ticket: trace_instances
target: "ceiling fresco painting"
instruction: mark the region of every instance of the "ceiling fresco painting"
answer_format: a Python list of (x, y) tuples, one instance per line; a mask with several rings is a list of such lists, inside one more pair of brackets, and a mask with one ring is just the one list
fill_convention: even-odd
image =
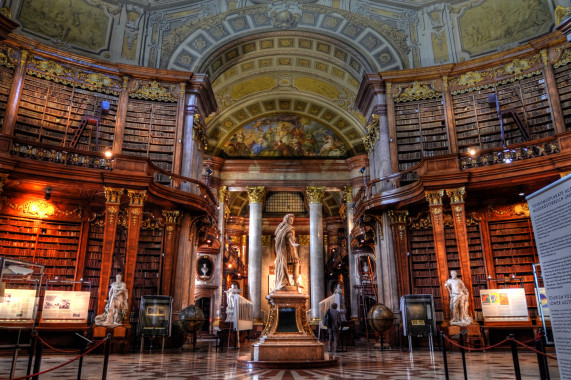
[(249, 123), (232, 134), (222, 148), (225, 156), (230, 157), (334, 157), (338, 158), (346, 156), (348, 150), (344, 142), (333, 132), (322, 124), (314, 120), (296, 115), (277, 115), (270, 118), (263, 118)]

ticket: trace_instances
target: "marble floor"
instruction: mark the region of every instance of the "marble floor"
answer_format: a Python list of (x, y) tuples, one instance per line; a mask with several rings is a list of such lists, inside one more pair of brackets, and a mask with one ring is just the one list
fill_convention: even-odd
[[(414, 380), (419, 379), (445, 379), (442, 351), (430, 352), (426, 349), (416, 349), (411, 353), (398, 350), (387, 350), (383, 351), (373, 348), (373, 342), (359, 341), (355, 347), (349, 346), (346, 352), (337, 353), (340, 362), (334, 367), (322, 369), (303, 369), (303, 366), (293, 369), (257, 369), (253, 370), (237, 367), (235, 359), (249, 353), (249, 345), (244, 345), (239, 349), (226, 349), (222, 352), (216, 352), (212, 342), (199, 342), (199, 351), (195, 352), (176, 350), (149, 353), (113, 354), (110, 358), (107, 379), (198, 379), (202, 380), (245, 379), (259, 380), (266, 379), (284, 380), (311, 379), (357, 379), (361, 380), (376, 379)], [(468, 379), (515, 379), (511, 351), (505, 350), (496, 350), (491, 352), (467, 353)], [(532, 353), (520, 351), (519, 355), (522, 379), (539, 379), (537, 356)], [(103, 355), (88, 355), (84, 361), (82, 379), (101, 379), (103, 363)], [(40, 377), (40, 379), (56, 379), (60, 380), (77, 378), (77, 361)], [(464, 379), (460, 352), (450, 352), (448, 356), (450, 379)], [(46, 370), (66, 361), (74, 356), (57, 355), (46, 352), (42, 361), (41, 369)], [(0, 379), (8, 379), (11, 358), (7, 357), (0, 357)], [(556, 361), (548, 358), (551, 380), (560, 379)], [(18, 362), (16, 376), (24, 376), (27, 358), (22, 357)]]

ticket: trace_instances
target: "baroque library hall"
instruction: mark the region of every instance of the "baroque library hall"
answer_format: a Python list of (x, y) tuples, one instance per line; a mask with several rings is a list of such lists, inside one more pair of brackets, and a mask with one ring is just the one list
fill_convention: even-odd
[(0, 379), (203, 379), (571, 379), (571, 143), (571, 0), (0, 0)]

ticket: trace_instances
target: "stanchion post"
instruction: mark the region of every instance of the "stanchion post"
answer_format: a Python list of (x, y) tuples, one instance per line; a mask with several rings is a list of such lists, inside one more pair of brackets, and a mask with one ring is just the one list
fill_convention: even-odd
[(443, 361), (445, 373), (445, 379), (448, 380), (449, 380), (449, 376), (447, 360), (446, 347), (445, 342), (444, 333), (442, 330), (440, 333), (440, 340), (442, 345)]
[(543, 340), (545, 337), (543, 329), (539, 327), (538, 332), (538, 337), (536, 340), (536, 349), (543, 354), (537, 353), (539, 371), (541, 380), (550, 380), (549, 370), (546, 356), (545, 355), (545, 348)]
[[(36, 344), (36, 350), (34, 364), (33, 373), (39, 373), (40, 371), (42, 354), (43, 350), (43, 343), (39, 340)], [(39, 375), (37, 375), (32, 377), (32, 380), (37, 380), (39, 379)]]
[(80, 353), (80, 357), (78, 361), (78, 369), (77, 380), (80, 380), (81, 378), (82, 369), (83, 361), (83, 355), (85, 352), (87, 348), (87, 344), (84, 348), (84, 346), (81, 346)]
[(104, 363), (103, 367), (102, 380), (106, 380), (108, 365), (109, 357), (111, 342), (111, 335), (109, 332), (106, 336), (104, 355)]
[(510, 339), (511, 348), (514, 367), (515, 376), (516, 380), (521, 380), (521, 373), (519, 363), (517, 348), (517, 344), (515, 341), (515, 335), (512, 334), (508, 335), (508, 339)]
[(464, 374), (464, 379), (466, 380), (468, 379), (467, 374), (466, 361), (464, 345), (464, 341), (463, 336), (464, 336), (463, 332), (460, 332), (459, 336), (460, 344), (461, 347), (460, 348), (462, 357), (462, 361)]
[(31, 334), (31, 338), (32, 338), (30, 343), (29, 354), (28, 362), (26, 375), (28, 376), (31, 374), (33, 358), (36, 345), (38, 340), (37, 337), (37, 331), (33, 330), (32, 330)]

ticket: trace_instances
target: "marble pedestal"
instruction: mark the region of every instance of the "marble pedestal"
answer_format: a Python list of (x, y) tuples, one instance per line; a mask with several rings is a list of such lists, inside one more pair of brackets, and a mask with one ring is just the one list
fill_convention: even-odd
[(316, 367), (334, 365), (338, 360), (325, 355), (324, 346), (314, 335), (307, 321), (305, 304), (309, 296), (300, 293), (296, 286), (288, 286), (283, 289), (274, 292), (266, 297), (270, 304), (270, 312), (267, 323), (261, 337), (251, 348), (251, 353), (249, 357), (239, 358), (238, 365), (254, 368), (277, 368), (284, 366), (291, 368), (298, 364), (303, 367)]

